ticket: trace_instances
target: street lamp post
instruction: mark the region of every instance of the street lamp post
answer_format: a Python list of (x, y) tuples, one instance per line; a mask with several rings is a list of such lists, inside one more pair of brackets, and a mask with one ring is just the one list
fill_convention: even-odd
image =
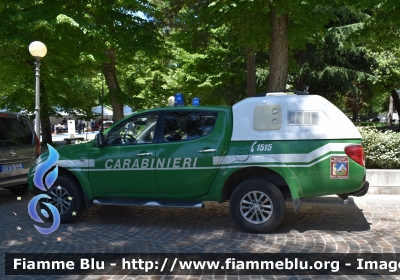
[(38, 41), (33, 41), (29, 46), (29, 51), (32, 56), (36, 58), (35, 65), (35, 75), (36, 79), (35, 84), (35, 109), (36, 113), (35, 122), (35, 131), (40, 143), (40, 59), (44, 57), (47, 53), (47, 49), (46, 47), (42, 42)]

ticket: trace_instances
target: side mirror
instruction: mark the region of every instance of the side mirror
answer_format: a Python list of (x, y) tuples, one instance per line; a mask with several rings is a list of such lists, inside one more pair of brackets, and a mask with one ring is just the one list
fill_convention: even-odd
[(97, 146), (104, 146), (104, 138), (102, 133), (100, 132), (98, 133), (97, 133), (95, 137)]

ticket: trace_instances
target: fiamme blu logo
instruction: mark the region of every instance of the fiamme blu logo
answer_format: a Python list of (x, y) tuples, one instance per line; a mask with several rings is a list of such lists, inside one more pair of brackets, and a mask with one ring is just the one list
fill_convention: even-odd
[[(42, 191), (48, 192), (56, 180), (58, 175), (58, 166), (55, 165), (59, 158), (58, 152), (52, 147), (48, 145), (49, 156), (47, 160), (38, 165), (33, 178), (34, 185)], [(52, 215), (52, 219), (53, 223), (50, 228), (45, 228), (34, 225), (39, 232), (43, 234), (49, 234), (55, 231), (59, 227), (60, 223), (60, 214), (57, 208), (50, 203), (46, 202), (39, 202), (47, 206)], [(28, 205), (28, 212), (31, 218), (35, 221), (41, 223), (45, 223), (39, 216), (36, 210), (40, 199), (51, 199), (47, 194), (40, 194), (32, 198)], [(41, 208), (41, 213), (44, 217), (49, 218), (49, 214), (47, 210)]]

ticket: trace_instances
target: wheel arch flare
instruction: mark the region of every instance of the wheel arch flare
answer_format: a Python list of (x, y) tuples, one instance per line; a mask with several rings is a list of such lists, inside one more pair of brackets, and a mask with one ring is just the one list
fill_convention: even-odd
[(59, 174), (69, 175), (74, 177), (80, 185), (82, 189), (85, 199), (85, 203), (88, 208), (90, 203), (94, 199), (94, 195), (92, 191), (88, 177), (88, 169), (90, 166), (94, 166), (94, 160), (83, 159), (81, 160), (72, 160), (65, 158), (60, 157), (56, 164), (59, 168)]
[[(263, 162), (246, 164), (246, 166), (241, 162), (234, 159), (231, 163), (226, 163), (229, 156), (222, 159), (222, 164), (211, 192), (213, 192), (220, 195), (217, 200), (222, 202), (229, 199), (230, 195), (239, 183), (251, 177), (264, 177), (265, 179), (273, 181), (281, 190), (285, 197), (290, 197), (295, 199), (303, 197), (303, 191), (300, 182), (292, 170), (282, 162), (274, 158), (266, 156), (264, 157)], [(217, 186), (222, 186), (218, 193)], [(289, 193), (285, 192), (285, 188), (291, 192)]]

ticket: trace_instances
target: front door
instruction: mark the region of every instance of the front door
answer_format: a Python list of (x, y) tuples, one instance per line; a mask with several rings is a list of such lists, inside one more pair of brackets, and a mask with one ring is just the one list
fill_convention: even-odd
[(172, 195), (181, 194), (188, 198), (198, 197), (207, 193), (212, 183), (216, 173), (217, 166), (214, 162), (214, 158), (223, 154), (223, 145), (225, 138), (225, 132), (224, 128), (226, 121), (226, 117), (224, 112), (197, 110), (189, 111), (187, 110), (166, 112), (163, 133), (157, 148), (157, 155), (156, 172), (159, 189), (161, 194), (166, 195)]
[(155, 143), (158, 114), (154, 113), (147, 113), (134, 116), (119, 124), (105, 135), (105, 145), (101, 147), (94, 147), (91, 152), (90, 158), (95, 160), (95, 164), (94, 168), (90, 169), (89, 177), (93, 192), (98, 197), (124, 197), (154, 194), (158, 193), (157, 183), (155, 173), (155, 159), (157, 143)]

